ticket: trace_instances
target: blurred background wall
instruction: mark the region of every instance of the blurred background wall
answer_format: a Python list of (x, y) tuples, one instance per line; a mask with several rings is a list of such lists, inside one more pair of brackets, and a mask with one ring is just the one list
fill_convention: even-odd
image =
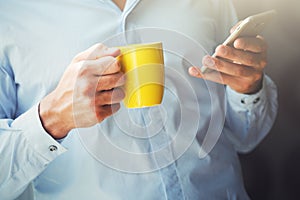
[(240, 20), (246, 17), (246, 16), (270, 9), (276, 9), (278, 13), (277, 16), (264, 32), (263, 35), (267, 40), (269, 47), (268, 57), (269, 61), (266, 72), (276, 83), (279, 91), (279, 110), (276, 122), (270, 133), (258, 147), (251, 153), (244, 155), (240, 155), (246, 188), (250, 196), (254, 200), (274, 200), (281, 199), (286, 200), (300, 199), (300, 0), (233, 0)]

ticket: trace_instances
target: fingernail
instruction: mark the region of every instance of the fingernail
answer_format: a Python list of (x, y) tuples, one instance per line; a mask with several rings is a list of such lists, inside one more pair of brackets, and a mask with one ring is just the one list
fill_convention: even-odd
[(110, 47), (112, 48), (107, 48), (106, 51), (108, 54), (113, 54), (121, 50), (119, 50), (119, 49), (115, 47)]
[(198, 70), (196, 69), (194, 68), (196, 67), (191, 67), (190, 70), (191, 75), (195, 76), (199, 76), (200, 74)]
[(211, 67), (215, 66), (215, 62), (214, 61), (211, 57), (207, 56), (206, 56), (203, 62), (204, 66)]

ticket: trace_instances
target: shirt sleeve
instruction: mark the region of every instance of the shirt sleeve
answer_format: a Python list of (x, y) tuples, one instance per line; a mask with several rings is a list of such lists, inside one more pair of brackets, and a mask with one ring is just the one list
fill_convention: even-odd
[(43, 129), (38, 112), (38, 105), (36, 105), (20, 116), (14, 119), (14, 115), (16, 111), (16, 97), (17, 90), (12, 71), (7, 67), (0, 65), (0, 78), (1, 82), (0, 89), (0, 162), (0, 195), (1, 199), (14, 199), (18, 196), (25, 190), (29, 183), (43, 171), (51, 161), (61, 154), (67, 150), (56, 141)]
[[(275, 85), (269, 77), (264, 76), (263, 87), (258, 93), (251, 95), (240, 94), (236, 92), (229, 87), (226, 87), (227, 108), (224, 129), (227, 136), (238, 152), (247, 152), (251, 150), (266, 136), (273, 124), (276, 117), (278, 104), (277, 101), (277, 90)], [(215, 4), (215, 10), (217, 18), (216, 33), (216, 40), (217, 44), (221, 44), (228, 37), (230, 28), (237, 23), (238, 19), (232, 2), (231, 0), (215, 0), (211, 1)]]
[(277, 112), (278, 105), (277, 98), (277, 89), (275, 85), (269, 77), (265, 75), (264, 77), (262, 89), (257, 93), (252, 95), (241, 94), (236, 92), (227, 86), (226, 90), (227, 98), (227, 109), (225, 127), (230, 130), (227, 135), (230, 139), (235, 147), (236, 150), (240, 152), (247, 152), (252, 150), (267, 134), (270, 130), (275, 120)]

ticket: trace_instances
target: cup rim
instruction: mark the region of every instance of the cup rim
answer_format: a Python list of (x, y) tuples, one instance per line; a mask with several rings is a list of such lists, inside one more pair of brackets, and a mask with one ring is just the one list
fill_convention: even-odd
[(153, 48), (158, 46), (161, 47), (157, 49), (162, 49), (162, 42), (151, 42), (149, 43), (139, 43), (131, 44), (123, 46), (119, 46), (116, 48), (119, 48), (122, 52), (122, 48), (125, 51), (131, 50), (135, 50), (147, 48)]

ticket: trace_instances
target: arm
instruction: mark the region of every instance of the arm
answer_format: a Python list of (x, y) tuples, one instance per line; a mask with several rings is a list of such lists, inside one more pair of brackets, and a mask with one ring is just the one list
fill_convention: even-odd
[(277, 111), (277, 92), (273, 82), (268, 77), (264, 75), (264, 69), (267, 64), (266, 55), (266, 44), (262, 37), (256, 37), (238, 38), (234, 43), (234, 47), (219, 45), (216, 50), (217, 58), (209, 56), (204, 57), (203, 64), (214, 71), (203, 74), (197, 69), (196, 73), (193, 72), (193, 67), (190, 72), (195, 76), (226, 85), (227, 97), (227, 108), (225, 128), (229, 131), (228, 136), (237, 150), (241, 152), (246, 152), (254, 148), (266, 135), (274, 123)]
[[(0, 78), (1, 82), (0, 89), (1, 93), (0, 98), (0, 193), (1, 199), (14, 199), (25, 190), (28, 184), (46, 168), (47, 164), (65, 151), (65, 149), (45, 132), (39, 120), (37, 105), (19, 117), (15, 118), (17, 98), (17, 90), (12, 71), (8, 65), (2, 61), (0, 68)], [(57, 147), (56, 151), (50, 151), (49, 147), (53, 146), (52, 145)]]
[(75, 128), (80, 128), (89, 127), (101, 122), (106, 118), (110, 116), (120, 108), (120, 102), (126, 96), (120, 87), (124, 85), (125, 81), (121, 68), (116, 57), (120, 54), (120, 50), (115, 48), (108, 48), (102, 44), (97, 44), (82, 52), (75, 56), (63, 75), (57, 87), (40, 102), (40, 109), (39, 113), (43, 126), (52, 137), (58, 139), (66, 137), (69, 131)]
[(270, 130), (274, 122), (276, 117), (278, 104), (277, 99), (277, 89), (275, 85), (269, 77), (265, 75), (263, 81), (263, 85), (261, 90), (255, 94), (249, 95), (241, 94), (235, 91), (228, 87), (226, 88), (227, 100), (227, 111), (226, 116), (225, 129), (229, 130), (227, 137), (230, 139), (235, 148), (238, 152), (245, 153), (250, 151), (254, 149), (259, 142), (265, 137)]
[(17, 98), (17, 90), (12, 71), (7, 65), (2, 65), (0, 73), (1, 82), (0, 119), (0, 194), (2, 199), (13, 199), (20, 195), (26, 188), (30, 182), (38, 176), (47, 166), (53, 160), (66, 151), (54, 138), (58, 139), (66, 137), (70, 130), (74, 128), (92, 126), (100, 122), (118, 110), (120, 101), (124, 98), (124, 92), (118, 87), (123, 85), (125, 81), (123, 75), (120, 71), (120, 67), (115, 57), (121, 52), (117, 49), (111, 49), (99, 44), (77, 55), (68, 67), (55, 90), (41, 100), (40, 104), (36, 105), (20, 116), (15, 118)]
[[(268, 77), (264, 75), (264, 69), (267, 64), (266, 53), (267, 55), (267, 44), (261, 36), (256, 37), (248, 37), (238, 38), (234, 41), (233, 46), (229, 46), (219, 45), (215, 51), (217, 58), (209, 56), (205, 56), (202, 61), (203, 65), (211, 69), (209, 73), (202, 74), (198, 67), (191, 67), (188, 72), (193, 76), (215, 82), (221, 84), (226, 85), (227, 103), (227, 109), (225, 125), (225, 131), (235, 147), (237, 151), (245, 152), (250, 150), (263, 139), (270, 129), (275, 119), (277, 110), (277, 93), (276, 88), (273, 83)], [(218, 9), (222, 17), (219, 16), (217, 29), (221, 35), (216, 38), (225, 38), (227, 34), (224, 34), (224, 25), (230, 26), (235, 19), (229, 13), (235, 13), (229, 1), (224, 5), (220, 5), (226, 1), (215, 1), (219, 3)], [(225, 39), (216, 41), (219, 43)]]

